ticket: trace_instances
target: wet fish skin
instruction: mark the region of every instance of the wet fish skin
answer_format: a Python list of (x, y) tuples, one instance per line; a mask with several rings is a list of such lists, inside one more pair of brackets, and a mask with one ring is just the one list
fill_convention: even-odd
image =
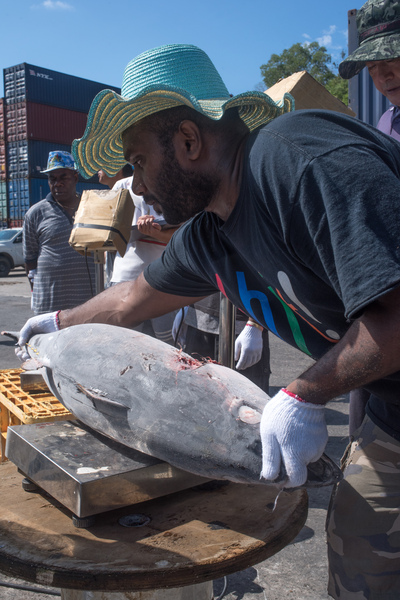
[[(127, 446), (160, 459), (184, 470), (212, 479), (225, 479), (241, 483), (272, 484), (260, 479), (262, 460), (259, 427), (262, 411), (270, 397), (248, 379), (236, 371), (212, 362), (203, 363), (161, 341), (136, 331), (104, 324), (87, 324), (73, 326), (54, 333), (36, 335), (29, 341), (28, 352), (35, 362), (43, 364), (42, 371), (50, 390), (74, 416), (93, 429)], [(330, 459), (316, 462), (318, 475), (309, 477), (311, 485), (320, 485), (332, 469)], [(277, 483), (284, 481), (285, 476), (283, 472)]]

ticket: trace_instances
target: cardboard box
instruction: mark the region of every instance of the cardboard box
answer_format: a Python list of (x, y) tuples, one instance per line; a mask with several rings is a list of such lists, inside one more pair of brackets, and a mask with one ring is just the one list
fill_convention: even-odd
[(108, 190), (93, 190), (84, 190), (74, 221), (74, 225), (68, 243), (81, 254), (97, 250), (118, 251), (120, 255), (124, 256), (130, 235), (134, 211), (134, 205), (128, 189)]
[(323, 85), (318, 82), (306, 71), (301, 71), (281, 80), (264, 92), (272, 98), (275, 102), (279, 102), (285, 93), (290, 93), (295, 100), (295, 110), (310, 109), (324, 109), (339, 112), (355, 117), (355, 113), (341, 101), (330, 93)]

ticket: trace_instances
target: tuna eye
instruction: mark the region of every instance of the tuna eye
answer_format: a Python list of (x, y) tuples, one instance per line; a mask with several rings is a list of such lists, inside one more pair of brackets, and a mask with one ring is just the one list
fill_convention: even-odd
[(242, 405), (239, 410), (238, 413), (239, 419), (245, 423), (252, 424), (256, 424), (260, 423), (261, 419), (261, 413), (258, 411), (254, 409), (244, 405)]

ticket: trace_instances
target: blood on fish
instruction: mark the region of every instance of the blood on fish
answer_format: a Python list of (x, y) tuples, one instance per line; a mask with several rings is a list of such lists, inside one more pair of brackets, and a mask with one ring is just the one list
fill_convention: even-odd
[(201, 367), (204, 363), (205, 362), (195, 359), (188, 355), (184, 354), (182, 354), (182, 350), (178, 350), (176, 354), (177, 354), (177, 360), (180, 364), (181, 365), (179, 370), (189, 369), (193, 368), (197, 368)]

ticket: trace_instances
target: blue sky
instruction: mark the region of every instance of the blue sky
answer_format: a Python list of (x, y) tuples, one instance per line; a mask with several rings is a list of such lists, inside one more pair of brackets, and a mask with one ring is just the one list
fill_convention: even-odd
[[(160, 45), (172, 43), (189, 43), (197, 45), (207, 52), (219, 71), (231, 94), (257, 89), (261, 83), (260, 66), (268, 61), (272, 53), (278, 54), (295, 43), (316, 41), (325, 46), (335, 61), (339, 61), (342, 49), (347, 53), (347, 12), (352, 9), (359, 9), (364, 2), (351, 0), (240, 0), (203, 0), (199, 2), (179, 0), (141, 0), (96, 0), (1, 0), (1, 14), (0, 59), (1, 75), (3, 69), (23, 62), (120, 87), (126, 64), (139, 53)], [(0, 97), (3, 97), (3, 80), (1, 76)]]

